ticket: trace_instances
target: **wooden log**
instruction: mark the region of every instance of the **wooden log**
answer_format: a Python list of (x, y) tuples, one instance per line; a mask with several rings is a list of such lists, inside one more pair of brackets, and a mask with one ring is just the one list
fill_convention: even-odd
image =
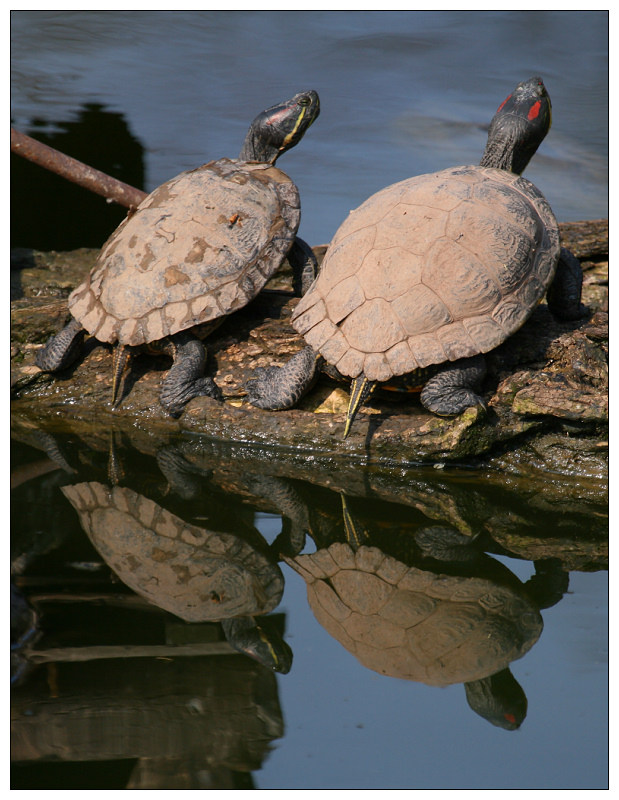
[[(95, 255), (85, 251), (81, 268), (76, 254), (19, 254), (17, 298), (12, 303), (12, 377), (14, 414), (53, 418), (56, 425), (82, 423), (112, 427), (140, 424), (170, 434), (186, 431), (223, 439), (310, 452), (325, 458), (359, 459), (376, 463), (443, 463), (498, 458), (502, 469), (523, 471), (532, 457), (518, 457), (533, 441), (543, 442), (547, 433), (563, 437), (564, 447), (543, 448), (534, 459), (539, 466), (564, 474), (602, 477), (606, 469), (603, 443), (607, 438), (608, 227), (606, 220), (560, 225), (567, 244), (585, 260), (584, 302), (591, 308), (590, 317), (573, 323), (559, 323), (541, 303), (521, 330), (488, 356), (489, 371), (483, 391), (491, 412), (485, 415), (472, 408), (455, 419), (438, 418), (422, 408), (417, 397), (378, 393), (359, 415), (348, 440), (342, 440), (344, 414), (348, 399), (347, 386), (323, 380), (293, 411), (267, 412), (253, 408), (245, 400), (244, 384), (258, 366), (281, 365), (304, 345), (288, 321), (295, 305), (286, 270), (249, 305), (227, 319), (209, 339), (209, 372), (223, 389), (224, 404), (204, 397), (192, 400), (178, 421), (165, 416), (157, 400), (163, 371), (170, 365), (166, 359), (140, 355), (125, 382), (119, 409), (110, 410), (112, 349), (89, 339), (83, 360), (59, 375), (43, 374), (33, 364), (36, 350), (69, 320), (65, 297), (91, 266)], [(326, 247), (314, 248), (320, 259)]]
[(40, 666), (25, 684), (13, 689), (11, 701), (11, 757), (14, 762), (33, 762), (44, 760), (91, 761), (137, 758), (197, 759), (205, 770), (223, 765), (242, 770), (259, 769), (273, 740), (284, 735), (275, 674), (249, 659), (238, 655), (234, 658), (217, 656), (174, 659), (119, 659), (114, 661), (62, 662)]

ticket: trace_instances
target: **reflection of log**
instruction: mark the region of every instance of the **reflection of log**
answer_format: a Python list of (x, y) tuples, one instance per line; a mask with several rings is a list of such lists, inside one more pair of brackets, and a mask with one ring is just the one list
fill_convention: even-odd
[[(75, 286), (92, 264), (92, 253), (86, 253), (82, 266), (76, 253), (65, 255), (21, 254), (19, 277), (12, 313), (13, 383), (16, 413), (57, 416), (70, 406), (72, 419), (88, 424), (143, 425), (171, 434), (183, 429), (223, 439), (287, 447), (332, 457), (371, 459), (373, 463), (459, 461), (501, 452), (500, 468), (515, 472), (526, 471), (532, 461), (542, 470), (581, 476), (598, 476), (603, 473), (608, 408), (607, 329), (607, 221), (561, 225), (562, 234), (573, 250), (583, 258), (585, 271), (584, 299), (594, 316), (575, 323), (557, 323), (543, 303), (519, 332), (489, 356), (489, 371), (483, 391), (491, 410), (487, 416), (471, 409), (454, 419), (438, 418), (421, 408), (418, 398), (379, 392), (359, 416), (347, 441), (341, 440), (348, 388), (322, 381), (294, 410), (274, 413), (257, 410), (245, 402), (243, 385), (257, 367), (283, 363), (303, 345), (289, 323), (296, 300), (283, 291), (265, 291), (251, 304), (228, 319), (210, 338), (210, 367), (226, 398), (224, 405), (205, 397), (192, 400), (179, 420), (167, 418), (158, 405), (158, 392), (167, 360), (141, 355), (126, 382), (120, 406), (114, 413), (110, 409), (111, 350), (90, 340), (85, 358), (59, 376), (42, 375), (33, 364), (36, 349), (68, 320), (65, 291)], [(559, 445), (545, 446), (545, 434), (561, 437)], [(320, 257), (325, 248), (315, 248)]]
[(283, 725), (277, 695), (276, 677), (269, 670), (242, 656), (232, 657), (198, 657), (191, 659), (128, 659), (82, 663), (63, 663), (38, 668), (26, 685), (15, 690), (12, 697), (12, 760), (20, 762), (56, 759), (72, 761), (141, 758), (197, 758), (206, 769), (220, 766), (246, 771), (259, 768), (272, 740), (283, 736)]
[(167, 658), (216, 655), (228, 655), (237, 653), (227, 642), (210, 642), (175, 646), (156, 645), (71, 647), (63, 648), (51, 648), (43, 651), (35, 650), (28, 650), (23, 653), (32, 664), (40, 664), (52, 662), (79, 662), (105, 659), (150, 657), (157, 658)]
[(224, 768), (206, 770), (200, 759), (140, 759), (133, 770), (125, 788), (130, 790), (141, 789), (175, 789), (244, 790), (256, 788), (250, 774)]
[(59, 465), (48, 459), (44, 459), (33, 463), (21, 465), (11, 471), (11, 477), (10, 488), (13, 489), (28, 481), (50, 472), (59, 469)]

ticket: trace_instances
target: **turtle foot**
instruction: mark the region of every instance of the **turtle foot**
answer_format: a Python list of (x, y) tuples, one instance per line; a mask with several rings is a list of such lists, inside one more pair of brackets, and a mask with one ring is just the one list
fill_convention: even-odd
[(451, 363), (442, 368), (437, 374), (427, 382), (421, 393), (420, 399), (425, 408), (440, 416), (455, 416), (463, 412), (468, 408), (477, 406), (487, 412), (487, 403), (473, 390), (480, 386), (486, 373), (485, 359), (481, 356), (475, 356)]
[(45, 346), (38, 351), (35, 358), (35, 363), (40, 369), (50, 372), (56, 372), (66, 368), (72, 364), (78, 356), (82, 347), (83, 340), (86, 332), (79, 322), (73, 319), (57, 335), (50, 338)]
[(462, 389), (459, 390), (453, 389), (442, 394), (440, 398), (433, 398), (429, 401), (427, 397), (422, 396), (421, 399), (423, 405), (438, 416), (451, 417), (457, 416), (469, 408), (476, 407), (485, 412), (489, 409), (484, 399), (470, 390)]
[(317, 378), (322, 364), (322, 360), (311, 347), (306, 347), (295, 355), (282, 367), (259, 368), (255, 370), (255, 377), (246, 382), (245, 386), (248, 402), (258, 408), (269, 410), (283, 410), (293, 407), (311, 387)]
[(159, 399), (162, 407), (171, 417), (177, 417), (181, 415), (187, 403), (193, 398), (203, 396), (207, 396), (219, 401), (223, 401), (223, 395), (220, 389), (212, 378), (202, 377), (189, 383), (181, 384), (164, 382)]

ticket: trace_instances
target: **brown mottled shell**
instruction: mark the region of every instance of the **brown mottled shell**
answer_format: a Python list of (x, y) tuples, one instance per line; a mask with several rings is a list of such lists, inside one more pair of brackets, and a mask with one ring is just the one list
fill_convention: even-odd
[(186, 523), (154, 502), (129, 489), (116, 486), (111, 488), (95, 481), (61, 488), (63, 492), (79, 514), (82, 526), (105, 561), (124, 583), (141, 596), (188, 622), (217, 621), (238, 616), (267, 614), (277, 607), (283, 594), (284, 580), (280, 568), (242, 538), (225, 532), (211, 531)]
[(412, 178), (381, 190), (352, 212), (336, 233), (324, 259), (319, 277), (297, 306), (291, 322), (309, 344), (344, 375), (355, 378), (363, 372), (368, 379), (382, 381), (428, 366), (488, 352), (500, 344), (524, 323), (551, 283), (559, 256), (559, 227), (547, 202), (533, 184), (521, 177), (501, 170), (468, 166)]
[(348, 544), (338, 542), (314, 553), (284, 560), (306, 580), (309, 604), (318, 622), (366, 667), (382, 674), (438, 686), (477, 680), (494, 674), (527, 653), (540, 636), (543, 624), (539, 611), (523, 594), (485, 579), (443, 575), (408, 566), (375, 547), (361, 546), (355, 553)]
[(90, 275), (69, 297), (69, 307), (74, 317), (100, 341), (137, 345), (154, 341), (182, 330), (220, 319), (252, 300), (280, 265), (293, 242), (300, 220), (299, 192), (287, 175), (272, 165), (222, 159), (181, 174), (153, 191), (107, 240)]

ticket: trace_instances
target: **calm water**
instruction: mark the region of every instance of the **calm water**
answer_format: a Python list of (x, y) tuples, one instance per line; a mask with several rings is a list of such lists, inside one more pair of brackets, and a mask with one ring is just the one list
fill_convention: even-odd
[[(377, 673), (364, 666), (319, 623), (309, 607), (304, 579), (286, 564), (280, 566), (286, 587), (276, 613), (285, 617), (286, 640), (295, 654), (291, 672), (275, 676), (240, 654), (175, 658), (173, 679), (165, 673), (167, 656), (39, 665), (14, 692), (20, 757), (14, 786), (49, 788), (120, 788), (150, 769), (161, 787), (289, 789), (601, 789), (607, 786), (607, 574), (598, 553), (605, 534), (604, 503), (578, 503), (579, 487), (574, 484), (569, 509), (559, 501), (544, 504), (485, 475), (429, 470), (380, 477), (370, 472), (335, 476), (334, 485), (354, 486), (346, 496), (355, 525), (413, 569), (432, 571), (411, 543), (420, 531), (436, 525), (480, 533), (476, 558), (517, 592), (532, 596), (530, 579), (548, 556), (548, 540), (569, 542), (572, 563), (545, 562), (552, 598), (536, 602), (545, 627), (530, 651), (509, 668), (529, 703), (525, 719), (517, 732), (497, 728), (469, 707), (462, 682), (442, 688)], [(301, 235), (313, 245), (329, 241), (346, 214), (376, 190), (411, 175), (480, 160), (486, 127), (499, 103), (519, 81), (539, 73), (553, 101), (553, 129), (526, 173), (545, 193), (560, 221), (607, 217), (607, 16), (605, 12), (12, 12), (12, 117), (15, 128), (54, 137), (58, 147), (148, 190), (183, 170), (215, 157), (238, 154), (248, 124), (262, 108), (309, 87), (320, 93), (322, 113), (301, 144), (279, 162), (300, 187), (303, 208)], [(219, 626), (181, 624), (169, 613), (122, 607), (130, 590), (115, 582), (62, 487), (95, 482), (108, 487), (109, 432), (98, 432), (96, 443), (59, 435), (51, 442), (19, 429), (14, 448), (12, 567), (25, 598), (39, 598), (41, 635), (34, 649), (110, 646), (151, 647), (223, 638)], [(316, 539), (308, 535), (305, 553), (345, 539), (341, 498), (320, 469), (295, 472), (280, 453), (206, 456), (181, 447), (192, 480), (174, 484), (147, 438), (137, 450), (115, 443), (122, 474), (117, 483), (191, 525), (210, 530), (250, 528), (263, 550), (291, 525), (278, 514), (275, 489), (259, 479), (277, 476), (302, 495), (307, 516), (319, 515)], [(101, 217), (102, 228), (81, 223), (63, 240), (78, 212), (54, 197), (35, 209), (41, 183), (36, 172), (27, 179), (28, 226), (13, 234), (13, 244), (58, 248), (100, 244), (117, 223), (98, 204), (88, 218)], [(224, 681), (207, 683), (219, 670), (240, 675), (253, 694), (247, 707), (237, 709)], [(446, 559), (432, 572), (477, 580), (481, 574)], [(32, 240), (49, 222), (52, 238), (38, 245)], [(142, 723), (126, 715), (133, 700)], [(262, 744), (259, 756), (251, 749), (252, 735)], [(415, 551), (398, 555), (401, 540)], [(111, 149), (103, 166), (95, 157)]]
[[(34, 666), (14, 691), (14, 757), (19, 759), (15, 780), (23, 787), (119, 788), (145, 764), (172, 766), (174, 776), (158, 788), (183, 788), (179, 776), (189, 773), (193, 788), (206, 788), (225, 769), (251, 774), (256, 789), (605, 788), (607, 766), (607, 583), (603, 502), (569, 503), (550, 494), (538, 504), (529, 486), (490, 481), (487, 475), (429, 468), (385, 473), (364, 469), (350, 476), (335, 466), (312, 466), (299, 459), (187, 437), (165, 445), (143, 433), (137, 450), (119, 445), (128, 438), (97, 430), (88, 446), (81, 437), (44, 434), (21, 421), (15, 430), (12, 559), (15, 584), (39, 613), (37, 652), (61, 647), (57, 663)], [(358, 535), (400, 568), (424, 578), (413, 592), (399, 594), (400, 610), (390, 617), (398, 627), (427, 614), (427, 680), (444, 688), (400, 676), (395, 655), (384, 649), (386, 632), (377, 615), (362, 616), (361, 638), (380, 659), (373, 670), (355, 657), (328, 617), (318, 620), (309, 605), (304, 578), (286, 564), (281, 565), (285, 586), (276, 613), (285, 615), (286, 639), (294, 654), (291, 672), (276, 677), (243, 655), (226, 655), (227, 662), (262, 671), (263, 684), (241, 724), (226, 684), (203, 687), (216, 666), (217, 656), (174, 658), (173, 645), (223, 639), (215, 624), (179, 621), (192, 604), (201, 610), (212, 588), (225, 598), (217, 581), (194, 591), (182, 576), (209, 568), (218, 551), (200, 541), (214, 532), (264, 555), (272, 543), (278, 552), (321, 552), (346, 540), (340, 487), (346, 487), (346, 508)], [(510, 671), (516, 683), (505, 697), (496, 692), (499, 713), (518, 716), (519, 730), (504, 730), (466, 703), (467, 663), (478, 662), (483, 678), (501, 671), (514, 656)], [(473, 527), (480, 536), (473, 545), (444, 552), (422, 543), (440, 525), (440, 541)], [(443, 590), (418, 588), (433, 579), (465, 600), (422, 612)], [(134, 658), (97, 661), (88, 647), (132, 646)], [(481, 608), (504, 607), (499, 628), (486, 628)], [(301, 524), (308, 537), (292, 548), (279, 534)], [(123, 582), (156, 604), (132, 606), (118, 599), (131, 594)], [(173, 676), (152, 690), (153, 672), (175, 663)], [(208, 739), (209, 724), (230, 749), (219, 762), (217, 745)], [(487, 635), (503, 642), (495, 656), (482, 656)], [(71, 770), (78, 763), (91, 765), (90, 773), (78, 780)], [(102, 779), (95, 773), (99, 759), (110, 761), (110, 772)], [(176, 525), (185, 526), (184, 543), (170, 545)], [(257, 763), (248, 759), (257, 735), (263, 749)], [(139, 647), (169, 645), (151, 658)], [(354, 606), (355, 590), (341, 591), (341, 600)], [(85, 663), (65, 663), (77, 653), (91, 653)], [(361, 576), (362, 598), (376, 590)], [(139, 708), (137, 734), (134, 721), (126, 706)], [(165, 580), (168, 561), (179, 579)], [(264, 731), (266, 709), (275, 721)], [(116, 483), (109, 478), (110, 462), (116, 466)], [(110, 564), (123, 581), (111, 582)], [(161, 734), (161, 719), (175, 727)]]
[[(130, 132), (144, 148), (145, 188), (150, 190), (182, 171), (216, 157), (238, 155), (248, 125), (260, 110), (309, 87), (319, 91), (322, 113), (301, 144), (278, 162), (300, 187), (303, 209), (300, 235), (312, 244), (327, 243), (350, 211), (382, 187), (413, 175), (479, 160), (485, 144), (485, 129), (499, 104), (519, 82), (539, 73), (546, 83), (553, 105), (553, 128), (526, 173), (544, 192), (560, 221), (607, 217), (608, 87), (607, 56), (607, 14), (603, 12), (318, 12), (12, 12), (12, 112), (14, 127), (29, 132), (33, 120), (50, 125), (77, 121), (86, 104), (101, 104), (108, 114), (122, 114)], [(106, 131), (98, 149), (106, 151), (111, 133)], [(94, 127), (84, 134), (92, 141), (98, 134)]]

